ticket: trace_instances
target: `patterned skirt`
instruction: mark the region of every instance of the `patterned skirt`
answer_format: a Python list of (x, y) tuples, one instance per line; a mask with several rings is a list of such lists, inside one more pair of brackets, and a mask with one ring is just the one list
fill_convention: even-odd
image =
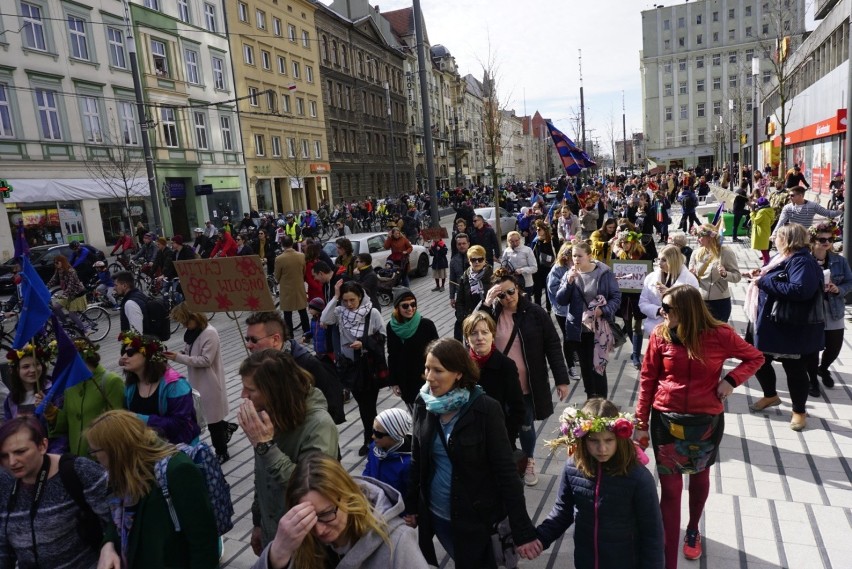
[(657, 468), (659, 475), (676, 474), (695, 474), (704, 470), (715, 463), (720, 442), (724, 433), (724, 413), (717, 415), (702, 415), (667, 413), (652, 409), (650, 431)]

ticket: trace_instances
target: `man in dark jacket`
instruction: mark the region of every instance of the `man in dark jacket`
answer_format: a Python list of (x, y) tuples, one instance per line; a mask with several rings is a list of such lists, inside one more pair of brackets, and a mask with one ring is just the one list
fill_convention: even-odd
[(356, 272), (358, 281), (364, 288), (370, 300), (374, 307), (380, 310), (381, 305), (378, 300), (377, 291), (379, 284), (378, 277), (372, 265), (373, 259), (369, 253), (361, 253), (356, 256)]
[(486, 223), (482, 215), (475, 215), (473, 222), (473, 231), (469, 234), (471, 245), (480, 245), (485, 248), (486, 254), (486, 261), (489, 265), (493, 265), (495, 258), (499, 259), (501, 254), (500, 241), (492, 227)]
[(345, 422), (345, 416), (342, 387), (336, 373), (332, 371), (332, 366), (327, 366), (314, 356), (308, 350), (293, 339), (289, 338), (288, 329), (279, 311), (254, 312), (246, 320), (246, 330), (247, 348), (252, 353), (266, 349), (274, 349), (291, 354), (298, 365), (313, 376), (315, 387), (321, 391), (325, 397), (328, 405), (328, 412), (336, 424), (341, 424)]
[[(455, 309), (458, 286), (461, 280), (463, 274), (470, 264), (466, 255), (470, 245), (469, 236), (465, 233), (457, 233), (454, 238), (456, 250), (450, 262), (449, 271), (449, 295), (451, 307)], [(457, 318), (454, 327), (454, 338), (462, 342), (462, 322)]]

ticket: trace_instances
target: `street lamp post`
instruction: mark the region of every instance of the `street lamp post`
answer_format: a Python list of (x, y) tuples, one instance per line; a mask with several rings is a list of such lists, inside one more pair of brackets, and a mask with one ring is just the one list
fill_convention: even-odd
[(731, 119), (731, 122), (729, 130), (729, 177), (731, 181), (732, 185), (734, 180), (734, 175), (733, 142), (733, 138), (734, 122), (733, 117), (734, 103), (734, 99), (729, 99), (729, 111)]
[(758, 113), (759, 109), (758, 88), (758, 80), (760, 69), (760, 59), (755, 56), (752, 60), (753, 99), (752, 107), (752, 173), (759, 171), (758, 158)]
[(395, 144), (392, 111), (389, 82), (385, 81), (384, 86), (386, 96), (387, 110), (389, 125), (391, 144), (391, 155), (392, 177), (393, 196), (400, 196), (397, 185), (397, 175), (395, 155)]

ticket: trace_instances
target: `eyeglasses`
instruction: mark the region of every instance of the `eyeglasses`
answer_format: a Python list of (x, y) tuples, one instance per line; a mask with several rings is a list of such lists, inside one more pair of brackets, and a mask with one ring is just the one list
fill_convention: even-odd
[(122, 356), (131, 357), (137, 354), (138, 350), (134, 348), (122, 348), (121, 353)]
[(317, 513), (317, 522), (321, 523), (326, 524), (333, 522), (336, 518), (339, 508), (336, 506), (326, 511)]
[(662, 301), (661, 306), (661, 311), (664, 313), (668, 313), (672, 311), (673, 307), (670, 305)]
[(832, 238), (829, 238), (822, 237), (814, 239), (821, 244), (834, 243), (836, 239)]
[(272, 334), (265, 336), (261, 337), (249, 336), (245, 336), (244, 339), (246, 343), (256, 344), (260, 342), (262, 340), (273, 336), (276, 334)]
[(481, 263), (485, 261), (486, 260), (482, 257), (474, 257), (469, 259), (471, 263)]
[(89, 448), (89, 450), (87, 452), (88, 456), (92, 457), (93, 456), (97, 453), (103, 451), (103, 449)]
[(390, 436), (390, 433), (378, 431), (374, 429), (372, 431), (373, 436), (377, 439), (381, 439), (387, 436)]
[(511, 296), (515, 294), (516, 293), (516, 289), (515, 288), (511, 288), (501, 292), (497, 295), (500, 300), (504, 299), (507, 296)]
[(417, 304), (416, 302), (412, 302), (410, 303), (401, 303), (400, 302), (399, 307), (404, 310), (415, 309), (417, 308)]

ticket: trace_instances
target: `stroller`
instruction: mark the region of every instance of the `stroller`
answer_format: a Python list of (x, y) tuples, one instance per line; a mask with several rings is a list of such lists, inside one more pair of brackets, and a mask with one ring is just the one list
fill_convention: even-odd
[(377, 291), (377, 295), (379, 302), (382, 307), (386, 307), (391, 305), (393, 301), (393, 290), (400, 282), (402, 275), (400, 265), (392, 260), (388, 260), (385, 264), (383, 268), (377, 270), (378, 284)]

